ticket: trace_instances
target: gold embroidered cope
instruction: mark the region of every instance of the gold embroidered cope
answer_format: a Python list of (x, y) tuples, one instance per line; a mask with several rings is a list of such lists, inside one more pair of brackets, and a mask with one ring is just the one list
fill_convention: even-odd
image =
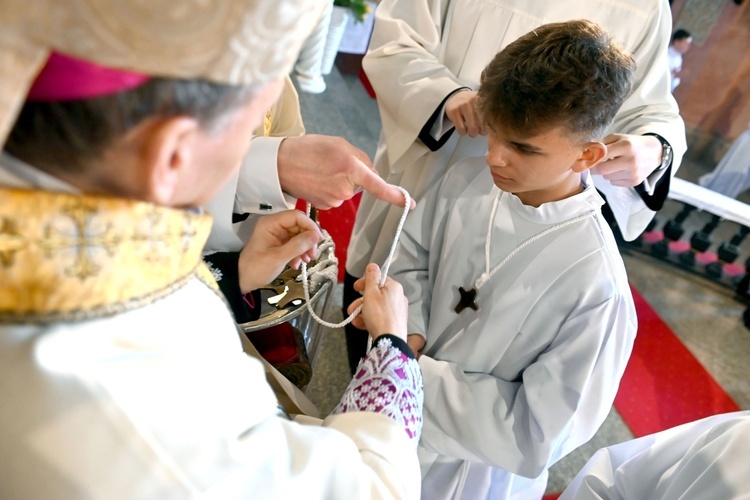
[(201, 252), (210, 231), (211, 216), (161, 207), (146, 203), (106, 197), (84, 196), (39, 191), (0, 188), (0, 323), (29, 322), (43, 323), (53, 321), (84, 319), (112, 314), (143, 305), (169, 293), (196, 275), (216, 290), (216, 284), (201, 258)]

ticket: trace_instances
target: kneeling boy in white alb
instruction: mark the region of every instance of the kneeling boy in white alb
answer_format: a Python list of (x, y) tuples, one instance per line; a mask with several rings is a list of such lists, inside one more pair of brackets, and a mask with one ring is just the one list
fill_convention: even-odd
[(469, 158), (452, 167), (441, 182), (425, 196), (407, 222), (391, 275), (402, 283), (410, 302), (409, 343), (420, 354), (425, 386), (424, 425), (420, 446), (424, 498), (539, 498), (545, 491), (548, 467), (592, 437), (609, 412), (634, 342), (637, 319), (623, 263), (610, 229), (599, 211), (603, 203), (587, 170), (606, 157), (607, 148), (601, 141), (631, 87), (635, 63), (630, 55), (601, 27), (587, 20), (543, 25), (500, 51), (482, 74), (478, 108), (490, 130), (487, 158)]

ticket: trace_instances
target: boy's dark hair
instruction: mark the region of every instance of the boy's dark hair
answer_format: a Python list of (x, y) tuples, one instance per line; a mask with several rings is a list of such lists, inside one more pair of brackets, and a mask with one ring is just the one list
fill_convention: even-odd
[(682, 29), (677, 29), (673, 34), (671, 40), (671, 42), (682, 40), (692, 37), (691, 33), (686, 30)]
[(606, 30), (597, 24), (586, 20), (543, 25), (516, 40), (496, 55), (483, 72), (478, 97), (478, 108), (490, 129), (500, 128), (528, 137), (561, 125), (573, 139), (583, 142), (600, 139), (612, 122), (621, 105), (630, 92), (635, 65), (633, 57), (612, 38)]
[(210, 131), (221, 125), (221, 120), (230, 111), (247, 102), (257, 91), (257, 86), (233, 86), (204, 81), (161, 78), (153, 78), (141, 86), (115, 94), (92, 99), (62, 102), (25, 102), (4, 146), (7, 152), (23, 161), (40, 168), (51, 170), (82, 171), (88, 162), (101, 157), (105, 149), (115, 140), (145, 119), (152, 117), (188, 116), (196, 118), (204, 129)]

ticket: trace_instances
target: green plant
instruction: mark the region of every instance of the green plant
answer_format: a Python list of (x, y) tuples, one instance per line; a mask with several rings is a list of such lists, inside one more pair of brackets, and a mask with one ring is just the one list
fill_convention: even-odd
[(334, 0), (334, 5), (337, 6), (350, 9), (356, 21), (360, 22), (364, 21), (365, 17), (367, 13), (371, 12), (371, 8), (368, 4), (366, 0)]

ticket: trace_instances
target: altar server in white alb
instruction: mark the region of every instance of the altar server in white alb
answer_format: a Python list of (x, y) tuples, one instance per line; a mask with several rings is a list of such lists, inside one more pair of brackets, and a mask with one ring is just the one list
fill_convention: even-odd
[(650, 498), (665, 500), (690, 499), (750, 499), (750, 463), (747, 459), (748, 444), (750, 440), (750, 412), (743, 411), (711, 416), (650, 435), (604, 448), (596, 452), (561, 495), (559, 500), (640, 500)]
[[(320, 4), (313, 0), (242, 0), (150, 2), (127, 0), (5, 0), (0, 5), (0, 223), (0, 489), (2, 499), (49, 498), (162, 499), (416, 498), (420, 487), (416, 447), (421, 426), (422, 375), (406, 342), (406, 300), (399, 285), (388, 278), (380, 288), (378, 266), (370, 266), (365, 278), (362, 322), (372, 333), (374, 344), (332, 415), (322, 420), (289, 415), (314, 407), (247, 344), (201, 256), (212, 221), (201, 209), (238, 170), (262, 117), (280, 95), (282, 78), (289, 72)], [(256, 288), (271, 281), (288, 265), (296, 266), (315, 255), (321, 229), (304, 213), (290, 210), (262, 217), (249, 239), (248, 287)]]
[(391, 273), (402, 284), (409, 301), (409, 344), (419, 357), (425, 385), (424, 426), (419, 449), (424, 499), (460, 498), (467, 499), (539, 498), (545, 491), (548, 467), (591, 438), (609, 413), (634, 342), (637, 320), (625, 269), (610, 227), (599, 212), (603, 202), (587, 171), (608, 153), (601, 139), (631, 88), (634, 60), (602, 27), (587, 20), (540, 26), (501, 51), (484, 70), (477, 100), (488, 127), (489, 150), (486, 156), (465, 159), (453, 166), (440, 183), (430, 189), (406, 222)]
[[(376, 93), (383, 127), (374, 163), (380, 175), (390, 183), (405, 187), (416, 201), (459, 159), (486, 154), (488, 143), (473, 104), (481, 72), (496, 53), (518, 37), (545, 23), (587, 18), (604, 26), (633, 54), (638, 64), (633, 91), (621, 108), (603, 140), (608, 146), (607, 161), (592, 169), (594, 185), (606, 195), (605, 211), (611, 210), (626, 241), (639, 236), (666, 199), (670, 178), (676, 171), (687, 146), (683, 121), (670, 90), (670, 76), (667, 54), (672, 28), (671, 12), (667, 0), (588, 1), (564, 0), (382, 0), (378, 5), (372, 39), (362, 65)], [(359, 208), (347, 256), (347, 284), (361, 275), (367, 262), (385, 262), (401, 212), (365, 193)], [(354, 360), (364, 353), (366, 337), (347, 330), (347, 342)]]

